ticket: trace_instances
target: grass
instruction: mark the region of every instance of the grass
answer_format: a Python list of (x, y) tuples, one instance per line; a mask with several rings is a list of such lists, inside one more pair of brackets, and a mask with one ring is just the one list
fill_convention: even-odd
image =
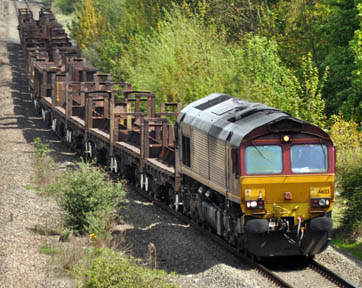
[(99, 249), (92, 248), (85, 250), (84, 256), (72, 270), (74, 276), (78, 281), (78, 287), (94, 287), (103, 288), (101, 287), (114, 288), (130, 287), (137, 288), (171, 288), (178, 287), (168, 281), (168, 275), (165, 271), (154, 269), (150, 269), (141, 264), (140, 260), (128, 257), (121, 252), (117, 252), (107, 248)]
[(350, 242), (345, 240), (340, 237), (334, 237), (336, 238), (332, 239), (332, 245), (339, 248), (344, 250), (348, 252), (361, 261), (362, 261), (362, 241), (358, 241)]
[(54, 161), (50, 156), (50, 152), (49, 145), (42, 143), (40, 138), (34, 138), (34, 144), (35, 152), (32, 157), (33, 159), (32, 164), (35, 169), (35, 173), (32, 177), (32, 185), (28, 184), (25, 189), (31, 190), (35, 190), (39, 195), (44, 196), (50, 196), (52, 195), (47, 195), (46, 191), (46, 187), (52, 183), (53, 183), (56, 177), (57, 173), (57, 168)]
[(42, 254), (51, 255), (53, 255), (57, 253), (56, 249), (53, 248), (51, 244), (47, 243), (43, 244), (40, 248), (40, 251), (38, 251)]
[(350, 239), (346, 239), (346, 232), (344, 229), (342, 221), (344, 213), (347, 208), (345, 202), (345, 201), (342, 197), (338, 197), (334, 207), (332, 215), (333, 221), (334, 232), (334, 236), (332, 240), (332, 245), (349, 253), (358, 259), (362, 261), (362, 240), (356, 239), (352, 239), (351, 237), (347, 237)]

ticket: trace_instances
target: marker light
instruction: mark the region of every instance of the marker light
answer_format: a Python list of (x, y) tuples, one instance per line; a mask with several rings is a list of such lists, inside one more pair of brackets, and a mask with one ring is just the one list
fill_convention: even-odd
[(283, 138), (284, 143), (285, 142), (289, 142), (290, 138), (288, 135), (285, 135)]

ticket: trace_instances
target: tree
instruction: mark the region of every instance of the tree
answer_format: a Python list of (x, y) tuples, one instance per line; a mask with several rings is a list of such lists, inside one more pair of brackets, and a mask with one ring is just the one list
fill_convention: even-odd
[(350, 43), (354, 36), (355, 31), (359, 29), (358, 11), (354, 0), (326, 0), (325, 4), (328, 8), (327, 22), (321, 25), (321, 38), (324, 44), (326, 55), (322, 63), (322, 67), (330, 67), (329, 77), (323, 90), (323, 93), (326, 100), (326, 111), (328, 115), (342, 113), (349, 119), (353, 117), (355, 113), (354, 107), (356, 103), (353, 99), (356, 98), (356, 91), (352, 86), (352, 74), (355, 69), (354, 55), (350, 47)]

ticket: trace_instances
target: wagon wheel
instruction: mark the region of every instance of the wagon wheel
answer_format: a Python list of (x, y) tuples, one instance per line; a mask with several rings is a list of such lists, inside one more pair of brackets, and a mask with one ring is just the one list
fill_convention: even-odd
[(138, 168), (134, 167), (136, 168), (133, 169), (134, 171), (132, 179), (130, 179), (132, 184), (136, 187), (139, 188), (140, 188), (141, 184), (140, 186), (140, 174)]
[(147, 194), (152, 195), (153, 191), (151, 190), (153, 190), (152, 183), (152, 177), (149, 176), (145, 174), (144, 177), (144, 190)]

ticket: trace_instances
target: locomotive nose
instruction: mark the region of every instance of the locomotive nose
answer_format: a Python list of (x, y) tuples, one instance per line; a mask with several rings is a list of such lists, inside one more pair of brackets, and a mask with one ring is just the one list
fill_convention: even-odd
[[(327, 212), (331, 210), (334, 199), (334, 192), (333, 187), (334, 179), (334, 175), (304, 175), (302, 176), (285, 175), (281, 176), (272, 176), (246, 177), (241, 179), (242, 191), (242, 204), (245, 213), (265, 218), (275, 218), (279, 219), (283, 217), (292, 217), (294, 225), (298, 224), (297, 217), (299, 216), (306, 220), (309, 220), (318, 214)], [(257, 209), (248, 205), (249, 202), (259, 200), (260, 195), (264, 203), (263, 209)]]

